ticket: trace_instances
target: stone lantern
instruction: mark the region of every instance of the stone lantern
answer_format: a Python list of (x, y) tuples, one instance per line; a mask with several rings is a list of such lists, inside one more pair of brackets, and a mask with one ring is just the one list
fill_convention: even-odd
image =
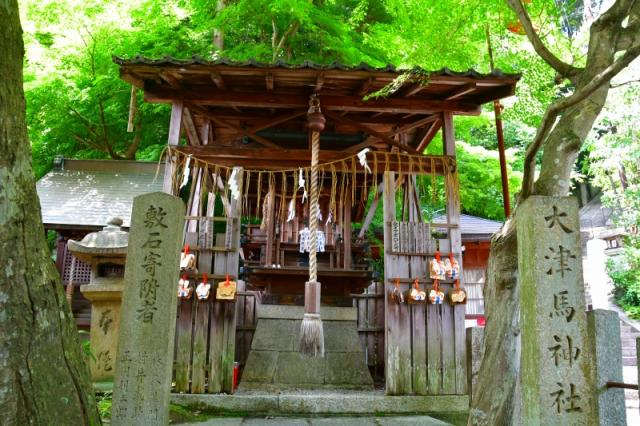
[(80, 241), (68, 240), (68, 248), (75, 257), (91, 265), (91, 276), (89, 284), (81, 286), (80, 290), (92, 305), (90, 341), (92, 353), (95, 357), (95, 361), (90, 363), (93, 381), (112, 381), (115, 373), (115, 364), (120, 323), (120, 310), (124, 281), (124, 273), (129, 234), (120, 228), (123, 222), (122, 218), (111, 218), (101, 231), (88, 234)]

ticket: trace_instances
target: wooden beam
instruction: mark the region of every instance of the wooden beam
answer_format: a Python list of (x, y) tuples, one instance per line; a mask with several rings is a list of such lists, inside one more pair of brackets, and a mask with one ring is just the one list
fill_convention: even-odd
[(201, 145), (200, 137), (199, 136), (191, 114), (188, 108), (184, 107), (183, 110), (183, 122), (189, 144), (197, 146)]
[(376, 79), (375, 77), (369, 77), (363, 82), (362, 83), (356, 93), (359, 97), (362, 97), (368, 94), (369, 90), (374, 83), (375, 83)]
[(436, 120), (427, 128), (423, 134), (417, 135), (414, 145), (416, 145), (416, 150), (421, 153), (426, 149), (437, 133), (440, 129), (442, 125), (441, 120)]
[(424, 88), (426, 87), (426, 85), (419, 83), (414, 83), (406, 88), (401, 90), (399, 94), (400, 96), (405, 97), (409, 97), (414, 95), (419, 92)]
[(210, 114), (204, 109), (200, 107), (195, 107), (190, 105), (190, 108), (209, 118), (213, 122), (220, 126), (229, 128), (237, 132), (247, 136), (253, 139), (263, 145), (268, 147), (275, 148), (280, 148), (280, 146), (267, 139), (260, 136), (254, 133), (235, 125), (229, 123), (225, 121), (220, 119), (214, 115)]
[(426, 124), (434, 122), (438, 120), (439, 116), (436, 114), (405, 124), (401, 125), (392, 132), (386, 135), (390, 137), (397, 134), (404, 133), (415, 128), (421, 127)]
[[(293, 169), (297, 167), (306, 166), (310, 163), (310, 151), (306, 149), (280, 149), (258, 148), (234, 148), (211, 145), (205, 146), (178, 146), (174, 148), (185, 154), (191, 154), (195, 157), (222, 166), (240, 166), (248, 168), (258, 168), (264, 170), (270, 170)], [(388, 159), (390, 163), (384, 167), (391, 171), (397, 171), (401, 168), (406, 172), (409, 167), (408, 159), (391, 153), (380, 151), (369, 151), (367, 155), (367, 162), (372, 165), (375, 160), (380, 166)], [(339, 161), (351, 157), (343, 151), (330, 151), (320, 150), (320, 163), (336, 162), (334, 164), (337, 171), (351, 172), (351, 161), (343, 164)], [(435, 173), (439, 175), (443, 172), (442, 164), (451, 160), (441, 156), (434, 156), (436, 169)], [(423, 166), (425, 173), (430, 173), (430, 156), (423, 156)], [(364, 168), (358, 167), (356, 173), (364, 173)], [(414, 158), (414, 168), (418, 167)], [(384, 168), (381, 166), (379, 172)]]
[(489, 92), (483, 94), (479, 94), (470, 98), (470, 99), (465, 102), (472, 102), (481, 105), (488, 102), (512, 96), (515, 94), (515, 86), (504, 86), (502, 87), (496, 88)]
[(216, 72), (210, 72), (210, 77), (214, 84), (221, 90), (226, 90), (227, 88), (226, 84), (223, 78), (220, 73)]
[(206, 119), (204, 123), (200, 126), (199, 130), (200, 140), (202, 143), (202, 145), (208, 145), (210, 140), (210, 120)]
[(222, 143), (234, 140), (243, 136), (257, 133), (257, 132), (277, 125), (294, 119), (301, 116), (305, 115), (308, 111), (296, 111), (294, 112), (280, 115), (276, 117), (271, 120), (252, 127), (246, 129), (242, 129), (241, 131), (234, 135), (216, 140), (217, 143)]
[[(172, 90), (161, 88), (145, 90), (145, 101), (150, 102), (171, 102), (176, 99), (188, 100), (189, 104), (210, 105), (232, 107), (283, 108), (291, 109), (304, 108), (308, 106), (308, 95), (293, 95), (270, 93), (223, 92), (218, 90), (198, 89)], [(349, 96), (321, 96), (321, 105), (323, 110), (344, 111), (350, 111), (429, 114), (442, 111), (472, 115), (480, 113), (480, 106), (472, 103), (466, 103), (455, 101), (450, 101), (419, 99), (402, 99), (392, 98), (363, 100), (359, 97)]]
[(265, 75), (265, 80), (266, 88), (268, 92), (272, 92), (274, 89), (274, 77), (272, 73), (268, 73), (266, 74)]
[(181, 79), (180, 75), (172, 72), (166, 71), (167, 72), (162, 72), (158, 75), (173, 88), (175, 89), (179, 89), (182, 87), (180, 79)]
[(317, 75), (314, 89), (317, 94), (321, 89), (324, 84), (324, 72), (323, 74), (322, 72)]
[(373, 200), (362, 223), (362, 226), (359, 233), (357, 238), (360, 240), (363, 239), (375, 215), (379, 201), (384, 189), (383, 182), (379, 183)]
[(463, 85), (448, 92), (444, 98), (444, 100), (452, 100), (460, 97), (472, 92), (476, 90), (477, 84), (474, 82)]
[[(181, 128), (183, 105), (183, 101), (177, 101), (172, 104), (172, 108), (169, 128), (168, 145), (172, 147), (177, 147), (179, 143)], [(163, 192), (172, 194), (173, 190), (172, 185), (172, 181), (175, 168), (175, 158), (168, 158), (165, 164), (165, 171), (163, 181)]]
[[(415, 154), (418, 153), (413, 148), (403, 145), (384, 134), (378, 132), (367, 126), (360, 123), (341, 116), (330, 111), (325, 111), (324, 114), (328, 117), (336, 121), (351, 125), (367, 133), (380, 139), (389, 145), (395, 146), (402, 150)], [(371, 143), (366, 141), (348, 149), (347, 152), (356, 152), (371, 145)]]

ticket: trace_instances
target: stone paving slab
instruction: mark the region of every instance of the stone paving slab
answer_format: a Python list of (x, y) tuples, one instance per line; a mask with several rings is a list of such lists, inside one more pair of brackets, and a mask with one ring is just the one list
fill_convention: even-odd
[(205, 426), (223, 426), (256, 425), (301, 426), (377, 426), (409, 425), (440, 426), (446, 426), (451, 424), (426, 416), (393, 416), (389, 417), (339, 417), (305, 418), (271, 417), (263, 418), (212, 418), (202, 422), (192, 423), (177, 423), (182, 425)]

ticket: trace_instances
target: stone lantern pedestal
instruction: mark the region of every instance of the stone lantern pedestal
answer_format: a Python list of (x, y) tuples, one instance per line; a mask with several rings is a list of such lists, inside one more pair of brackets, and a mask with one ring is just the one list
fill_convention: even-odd
[(80, 286), (81, 293), (92, 303), (90, 338), (91, 349), (96, 359), (90, 362), (93, 381), (112, 381), (115, 373), (117, 346), (120, 324), (120, 309), (122, 294), (124, 287), (124, 272), (128, 243), (128, 233), (121, 230), (122, 219), (112, 218), (102, 231), (88, 234), (80, 241), (69, 240), (68, 247), (74, 256), (92, 266), (90, 284)]

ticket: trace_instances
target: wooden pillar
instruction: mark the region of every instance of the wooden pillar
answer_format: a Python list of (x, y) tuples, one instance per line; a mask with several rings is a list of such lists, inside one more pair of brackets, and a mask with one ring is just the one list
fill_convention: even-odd
[[(181, 128), (183, 105), (183, 101), (173, 101), (169, 129), (168, 144), (170, 147), (179, 145)], [(165, 165), (165, 170), (163, 182), (163, 192), (171, 194), (173, 193), (172, 182), (172, 178), (176, 167), (175, 163), (176, 159), (171, 156), (167, 158)]]
[(272, 264), (273, 260), (274, 240), (275, 236), (275, 210), (275, 185), (271, 186), (270, 184), (268, 196), (269, 198), (268, 206), (269, 204), (269, 210), (267, 213), (268, 221), (268, 225), (266, 234), (266, 242), (265, 265), (269, 266)]
[[(456, 257), (460, 265), (460, 285), (463, 286), (463, 275), (462, 246), (460, 224), (460, 207), (457, 169), (445, 177), (446, 209), (448, 223), (453, 226), (449, 228), (449, 235), (451, 251)], [(454, 345), (455, 367), (455, 394), (467, 394), (467, 386), (466, 343), (465, 320), (465, 305), (457, 304), (454, 308)], [(453, 121), (453, 113), (444, 111), (442, 118), (443, 154), (455, 157), (455, 137)]]
[[(352, 205), (351, 189), (347, 189), (344, 202), (344, 229), (344, 270), (352, 269), (352, 230), (351, 215)], [(351, 183), (355, 186), (355, 181)]]

